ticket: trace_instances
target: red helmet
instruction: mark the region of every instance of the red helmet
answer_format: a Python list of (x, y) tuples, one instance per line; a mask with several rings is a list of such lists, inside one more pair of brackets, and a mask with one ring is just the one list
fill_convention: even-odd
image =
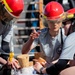
[(64, 12), (64, 10), (61, 4), (55, 1), (53, 1), (49, 2), (45, 7), (44, 14), (49, 20), (57, 19), (61, 17)]
[(67, 11), (67, 18), (70, 19), (74, 18), (75, 16), (75, 8), (73, 8)]
[(23, 0), (2, 0), (4, 5), (5, 5), (5, 8), (9, 14), (10, 14), (14, 17), (18, 17), (23, 10), (24, 6), (24, 4)]
[(66, 12), (73, 14), (75, 14), (75, 8), (73, 8), (69, 10)]

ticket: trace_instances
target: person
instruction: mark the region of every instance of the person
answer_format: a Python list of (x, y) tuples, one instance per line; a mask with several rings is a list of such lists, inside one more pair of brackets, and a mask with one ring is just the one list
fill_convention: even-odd
[[(58, 2), (61, 4), (62, 4), (63, 7), (65, 12), (72, 13), (73, 15), (75, 8), (74, 10), (75, 6), (74, 3), (75, 5), (75, 1), (73, 0), (65, 0), (67, 1), (63, 0), (55, 0)], [(65, 31), (65, 35), (67, 35), (67, 37), (70, 33), (75, 31), (74, 29), (75, 27), (74, 22), (75, 24), (75, 22), (74, 18), (69, 18), (63, 22)], [(66, 6), (67, 6), (67, 7), (66, 8)]]
[[(63, 0), (56, 0), (58, 3), (59, 1), (60, 5), (61, 3), (65, 11), (69, 10), (70, 9), (75, 8), (75, 4), (74, 6), (75, 1), (73, 0), (65, 0), (67, 1)], [(66, 8), (66, 6), (67, 6), (67, 7)]]
[[(63, 55), (61, 57), (65, 58), (65, 59), (68, 59), (68, 60), (75, 60), (75, 44), (74, 43), (75, 43), (75, 41), (74, 41), (75, 39), (74, 37), (75, 37), (75, 32), (72, 33), (67, 37), (67, 39), (65, 40), (65, 42), (64, 42), (64, 48), (63, 49), (64, 49), (63, 53), (62, 53)], [(72, 64), (72, 66), (60, 72), (60, 75), (75, 75), (75, 62)], [(67, 53), (66, 52), (67, 52)], [(66, 54), (65, 53), (66, 53)], [(65, 55), (64, 55), (65, 54)]]
[[(64, 29), (62, 27), (62, 23), (64, 14), (64, 10), (61, 4), (55, 1), (52, 1), (50, 2), (45, 6), (44, 13), (43, 17), (48, 24), (48, 25), (45, 26), (48, 27), (38, 31), (37, 32), (34, 28), (33, 31), (30, 36), (29, 40), (25, 43), (24, 44), (22, 49), (22, 53), (25, 54), (29, 52), (30, 51), (39, 44), (41, 49), (40, 48), (41, 52), (41, 53), (44, 58), (47, 62), (48, 65), (49, 63), (50, 67), (52, 65), (52, 61), (53, 61), (59, 58), (60, 55), (62, 51), (63, 43), (66, 37), (66, 35), (64, 33)], [(56, 69), (54, 72), (53, 68), (51, 71), (49, 69), (50, 72), (49, 73), (52, 71), (52, 74), (53, 75), (53, 73), (57, 73), (55, 71), (60, 70), (64, 68), (66, 68), (66, 66), (62, 66), (67, 62), (69, 61), (66, 60), (59, 60), (59, 61), (56, 65), (58, 65), (57, 67), (58, 67), (58, 69), (56, 68)], [(59, 65), (61, 64), (62, 64), (61, 67)], [(61, 63), (62, 61), (63, 63), (64, 64)]]
[[(37, 62), (34, 66), (35, 70), (36, 69), (39, 73), (41, 68), (42, 70), (42, 72), (44, 73), (53, 74), (51, 75), (56, 75), (56, 74), (55, 69), (57, 72), (57, 70), (61, 72), (58, 73), (61, 73), (58, 75), (74, 75), (75, 73), (75, 53), (74, 48), (75, 50), (75, 43), (74, 45), (75, 42), (72, 42), (75, 40), (74, 35), (75, 37), (75, 32), (71, 31), (65, 41), (63, 47), (62, 52), (59, 59), (57, 63), (56, 63), (50, 67), (46, 68), (43, 68), (42, 64), (41, 66), (40, 63)], [(68, 17), (67, 24), (72, 24), (68, 22), (74, 21), (73, 20), (74, 18), (75, 8), (73, 8), (67, 11), (67, 12), (73, 16), (69, 18)], [(58, 70), (62, 68), (62, 65), (61, 68), (59, 68), (62, 63), (63, 65), (63, 61), (60, 65), (59, 62), (61, 60), (65, 60), (66, 61), (64, 65), (63, 66), (63, 67), (67, 65), (68, 62), (68, 60), (71, 67), (68, 68), (63, 70), (63, 69), (60, 71), (61, 70)], [(54, 74), (51, 72), (55, 72)], [(73, 25), (72, 28), (74, 27)], [(70, 29), (73, 30), (75, 29)], [(71, 33), (73, 34), (70, 34)], [(71, 41), (71, 39), (72, 39), (72, 40)], [(59, 66), (59, 67), (58, 68), (58, 66)], [(40, 68), (40, 69), (39, 70), (39, 68)]]
[(14, 19), (17, 19), (20, 15), (23, 10), (24, 6), (24, 4), (23, 0), (0, 0), (0, 63), (4, 65), (5, 65), (9, 66), (6, 64), (11, 64), (9, 65), (13, 68), (19, 68), (21, 67), (17, 64), (18, 62), (14, 57), (11, 62), (8, 60), (8, 56), (4, 55), (2, 55), (2, 53), (5, 54), (3, 53), (7, 54), (8, 53), (9, 54), (10, 53), (10, 49), (9, 45), (12, 35), (12, 24), (14, 21)]
[[(74, 0), (70, 1), (72, 0), (65, 0), (67, 1), (63, 0), (43, 0), (43, 6), (45, 6), (48, 2), (52, 1), (56, 1), (60, 3), (60, 5), (61, 3), (65, 11), (69, 10), (70, 9), (75, 7), (75, 4), (74, 6), (75, 1)], [(74, 21), (74, 20), (71, 21), (66, 21), (64, 22), (65, 26), (64, 27), (66, 36), (67, 35), (69, 35), (69, 30), (72, 31), (70, 30), (72, 25)], [(29, 19), (34, 18), (39, 18), (39, 13), (37, 12), (27, 12), (25, 18)], [(38, 27), (39, 25), (39, 21), (26, 21), (25, 24), (25, 26), (30, 27)], [(36, 4), (29, 4), (27, 8), (27, 10), (30, 10), (28, 11), (33, 10), (38, 10), (38, 5)], [(24, 34), (26, 35), (30, 35), (31, 31), (31, 29), (27, 29), (29, 30), (24, 30)], [(36, 46), (35, 49), (34, 49), (30, 52), (35, 52), (35, 51), (39, 52), (40, 50), (39, 51), (39, 46)], [(28, 39), (23, 39), (25, 43)], [(37, 2), (39, 0), (31, 0)], [(67, 7), (66, 8), (66, 6), (67, 6)], [(69, 24), (70, 23), (72, 24)]]
[[(28, 19), (35, 18), (39, 18), (39, 12), (26, 12), (26, 14), (25, 18)], [(25, 24), (26, 27), (39, 27), (39, 21), (37, 20), (33, 20), (35, 21), (26, 21)], [(28, 11), (33, 10), (38, 10), (38, 5), (36, 4), (29, 4), (27, 8)], [(32, 30), (33, 29), (27, 29), (23, 32), (25, 32), (25, 35), (30, 35), (30, 34)], [(35, 51), (39, 52), (39, 47), (36, 47), (36, 48), (31, 51), (31, 52), (35, 52)], [(33, 2), (37, 2), (39, 0), (32, 0)], [(24, 39), (24, 43), (25, 42), (29, 39)]]
[(74, 16), (75, 12), (75, 8), (71, 8), (73, 9), (70, 9), (66, 11), (68, 15), (67, 17), (69, 17), (62, 23), (64, 23), (65, 35), (67, 35), (67, 36), (71, 33), (75, 31), (75, 21), (73, 20), (75, 20)]

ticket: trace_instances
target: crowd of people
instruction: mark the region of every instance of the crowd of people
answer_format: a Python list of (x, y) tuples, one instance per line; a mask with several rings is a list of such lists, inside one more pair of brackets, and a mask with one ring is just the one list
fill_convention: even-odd
[[(67, 14), (66, 13), (74, 14), (75, 10), (75, 9), (72, 9), (68, 11), (65, 13), (64, 9), (61, 4), (55, 1), (50, 1), (52, 2), (47, 3), (44, 9), (44, 13), (43, 18), (47, 23), (46, 28), (36, 31), (34, 28), (33, 30), (28, 41), (24, 44), (22, 49), (22, 53), (25, 54), (32, 50), (34, 48), (39, 44), (41, 49), (40, 48), (42, 56), (46, 61), (46, 63), (42, 63), (47, 66), (45, 67), (44, 67), (38, 62), (36, 62), (35, 66), (34, 64), (34, 69), (40, 73), (41, 74), (45, 74), (43, 73), (47, 74), (45, 73), (52, 75), (64, 74), (64, 75), (68, 73), (64, 73), (67, 71), (63, 71), (63, 72), (61, 71), (67, 68), (71, 66), (69, 65), (75, 65), (73, 64), (74, 62), (74, 54), (75, 56), (74, 47), (75, 49), (74, 44), (74, 40), (73, 36), (74, 34), (75, 33), (71, 34), (73, 32), (72, 28), (70, 31), (69, 29), (72, 24), (72, 22), (73, 20), (67, 18)], [(57, 62), (55, 63), (52, 62), (54, 61), (57, 60)], [(74, 75), (74, 71), (73, 74), (71, 73), (73, 75)], [(71, 11), (72, 10), (74, 11)], [(68, 64), (69, 63), (71, 64)]]

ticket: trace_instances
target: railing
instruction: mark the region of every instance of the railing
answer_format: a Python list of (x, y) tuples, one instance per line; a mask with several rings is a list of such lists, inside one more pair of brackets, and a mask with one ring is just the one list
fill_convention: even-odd
[[(25, 5), (25, 7), (29, 5), (30, 4), (38, 4), (39, 8), (35, 10), (29, 10), (28, 12), (27, 8), (24, 8), (24, 10), (21, 15), (21, 18), (18, 19), (16, 24), (14, 24), (18, 27), (14, 27), (14, 34), (13, 38), (15, 41), (15, 43), (13, 42), (14, 43), (13, 46), (14, 47), (16, 48), (14, 48), (16, 51), (17, 47), (19, 47), (18, 50), (20, 47), (20, 50), (24, 42), (23, 41), (23, 39), (28, 39), (29, 37), (29, 35), (27, 34), (20, 34), (22, 33), (20, 32), (25, 33), (26, 30), (31, 30), (33, 27), (29, 27), (25, 26), (25, 23), (28, 21), (39, 21), (39, 26), (38, 27), (34, 27), (36, 29), (42, 29), (44, 27), (43, 24), (41, 17), (40, 17), (43, 12), (43, 0), (39, 0), (38, 2), (31, 2), (31, 0), (27, 2), (26, 1), (27, 0), (23, 0), (26, 2), (24, 3)], [(39, 12), (39, 17), (38, 18), (34, 18), (28, 19), (23, 16), (25, 16), (27, 15), (25, 14), (30, 12)], [(17, 42), (20, 40), (23, 42), (19, 43)], [(24, 18), (23, 19), (23, 17), (24, 17)], [(16, 32), (18, 33), (15, 33)]]

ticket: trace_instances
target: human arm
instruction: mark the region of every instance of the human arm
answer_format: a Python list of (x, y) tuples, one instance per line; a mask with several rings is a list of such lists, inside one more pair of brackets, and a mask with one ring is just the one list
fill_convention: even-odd
[(1, 57), (0, 58), (0, 63), (4, 65), (8, 62), (7, 61)]
[(33, 49), (32, 45), (33, 41), (30, 37), (29, 40), (25, 43), (23, 45), (22, 50), (22, 54), (26, 54), (32, 49)]
[(60, 72), (60, 75), (75, 75), (75, 66), (74, 66), (67, 68)]
[[(12, 60), (12, 62), (11, 62), (8, 60), (10, 51), (9, 47), (9, 43), (4, 41), (2, 41), (2, 46), (0, 50), (1, 53), (4, 53), (0, 55), (1, 56), (0, 61), (1, 64), (5, 65), (7, 63), (9, 64), (7, 65), (12, 67), (10, 68), (20, 68), (18, 61), (14, 58)], [(5, 52), (5, 56), (4, 54)], [(8, 54), (8, 55), (7, 56), (7, 54)], [(7, 62), (7, 61), (8, 61), (9, 62)]]
[[(62, 70), (66, 68), (68, 61), (69, 60), (65, 60), (61, 59), (59, 60), (58, 61), (58, 62), (49, 67), (45, 68), (42, 69), (42, 73), (45, 73), (53, 75), (57, 74)], [(35, 68), (40, 74), (40, 68), (41, 70), (42, 66), (41, 64), (37, 62), (34, 66), (34, 70)]]
[[(0, 50), (2, 54), (1, 53), (1, 57), (5, 60), (8, 61), (9, 56), (11, 48), (9, 47), (12, 45), (9, 46), (12, 35), (12, 30), (11, 26), (8, 25), (7, 29), (5, 29), (5, 31), (2, 35), (2, 36), (1, 40), (2, 38), (1, 42), (1, 46)], [(14, 65), (16, 69), (17, 67), (17, 63), (18, 61), (13, 57), (11, 65), (12, 69)], [(7, 63), (8, 63), (8, 62), (7, 61)], [(12, 66), (12, 64), (13, 64), (13, 65)], [(16, 65), (15, 66), (15, 64), (16, 64)], [(18, 66), (19, 66), (19, 65), (18, 64)]]
[[(68, 61), (73, 60), (73, 58), (75, 53), (75, 32), (69, 35), (69, 36), (66, 38), (65, 42), (64, 41), (63, 49), (61, 55), (60, 56), (58, 62), (56, 63), (55, 64), (49, 67), (42, 70), (42, 73), (47, 73), (53, 75), (55, 72), (56, 74), (59, 73), (62, 70), (66, 68)], [(41, 67), (40, 68), (38, 66), (40, 66), (40, 65), (36, 65), (36, 67), (34, 67), (37, 70), (38, 67), (38, 70), (40, 70)], [(37, 67), (37, 68), (36, 68)]]
[[(9, 47), (9, 43), (2, 40), (0, 51), (2, 53), (10, 53)], [(3, 54), (0, 55), (3, 59), (7, 60), (8, 59), (8, 55), (1, 55)]]
[(17, 60), (13, 58), (11, 63), (8, 59), (7, 61), (1, 57), (0, 58), (0, 64), (1, 64), (8, 67), (12, 68), (16, 68), (19, 69), (21, 67), (17, 64), (19, 64)]
[(34, 48), (32, 44), (34, 40), (35, 39), (39, 37), (40, 33), (40, 31), (38, 32), (37, 33), (35, 29), (33, 29), (33, 31), (30, 35), (29, 40), (25, 43), (23, 45), (22, 49), (22, 53), (25, 54), (27, 53)]

